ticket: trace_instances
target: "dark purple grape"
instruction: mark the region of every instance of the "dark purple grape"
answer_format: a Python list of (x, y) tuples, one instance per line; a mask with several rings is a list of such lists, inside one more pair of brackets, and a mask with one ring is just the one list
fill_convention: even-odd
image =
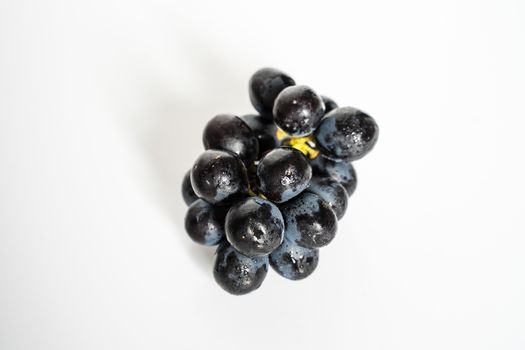
[(332, 110), (323, 120), (315, 132), (315, 136), (318, 147), (323, 155), (330, 159), (338, 161), (352, 161), (360, 159), (368, 153), (374, 146), (377, 140), (379, 130), (377, 125), (373, 118), (361, 111), (351, 107), (345, 107)]
[(343, 162), (345, 161), (337, 162), (333, 161), (321, 156), (319, 156), (313, 159), (312, 159), (310, 163), (312, 167), (313, 174), (320, 176), (328, 176), (333, 178), (337, 181), (344, 187), (349, 197), (354, 193), (357, 185), (357, 176), (353, 166), (350, 162)]
[(259, 148), (259, 154), (257, 159), (259, 159), (267, 152), (277, 147), (278, 141), (276, 136), (277, 126), (272, 122), (259, 115), (246, 115), (241, 117), (252, 130), (256, 136), (258, 140)]
[(205, 127), (203, 134), (203, 141), (205, 149), (220, 149), (232, 152), (238, 155), (244, 163), (248, 166), (258, 158), (259, 150), (258, 141), (256, 135), (244, 120), (236, 116), (229, 114), (219, 114), (210, 120)]
[(325, 107), (325, 114), (329, 113), (329, 112), (338, 107), (337, 103), (332, 99), (326, 96), (322, 95), (321, 97), (324, 103)]
[(265, 197), (274, 202), (279, 203), (289, 200), (303, 191), (308, 185), (312, 174), (311, 167), (307, 158), (299, 151), (293, 148), (287, 147), (281, 147), (273, 150), (268, 153), (262, 158), (257, 167), (257, 179), (258, 189)]
[(319, 250), (315, 248), (308, 248), (302, 247), (286, 239), (285, 239), (281, 245), (274, 251), (270, 254), (269, 258), (270, 264), (275, 271), (280, 275), (291, 280), (299, 280), (308, 277), (317, 267), (319, 259)]
[(295, 136), (305, 136), (311, 134), (318, 126), (325, 112), (325, 108), (321, 97), (315, 93), (312, 89), (306, 86), (301, 85), (288, 87), (281, 92), (276, 98), (273, 110), (274, 120), (277, 125), (284, 131), (290, 135)]
[(255, 257), (268, 255), (270, 253), (282, 243), (284, 235), (284, 221), (281, 213), (277, 206), (269, 201), (258, 197), (250, 197), (232, 206), (227, 214), (225, 224), (226, 237), (230, 244), (241, 253), (249, 257)]
[(223, 207), (214, 206), (201, 199), (199, 199), (190, 206), (185, 217), (185, 227), (188, 234), (191, 239), (196, 242), (208, 246), (217, 245), (225, 236), (224, 227), (224, 223), (227, 210)]
[(320, 197), (332, 208), (338, 219), (341, 219), (346, 211), (347, 207), (347, 194), (345, 188), (338, 182), (334, 179), (330, 177), (320, 177), (314, 176), (311, 180), (307, 191), (317, 194)]
[(313, 193), (306, 191), (280, 206), (285, 222), (285, 238), (298, 245), (308, 248), (319, 248), (324, 246), (331, 242), (335, 236), (337, 229), (337, 218), (334, 212), (329, 205), (320, 197)]
[(182, 186), (182, 192), (183, 198), (185, 202), (188, 206), (192, 204), (194, 202), (199, 199), (198, 197), (193, 190), (191, 183), (190, 170), (188, 170), (185, 175), (183, 179)]
[(246, 169), (243, 163), (237, 155), (226, 151), (218, 150), (208, 150), (201, 154), (194, 164), (191, 171), (191, 181), (192, 187), (197, 195), (201, 198), (212, 204), (227, 204), (246, 196), (248, 192), (248, 179)]
[(294, 80), (289, 76), (283, 72), (273, 68), (262, 68), (253, 74), (249, 82), (249, 94), (251, 102), (255, 109), (260, 113), (262, 117), (271, 121), (273, 119), (272, 114), (274, 102), (278, 95), (284, 88), (295, 85)]
[(268, 256), (252, 258), (245, 256), (236, 251), (233, 247), (224, 241), (217, 249), (214, 267), (214, 277), (217, 283), (226, 291), (235, 295), (241, 295), (249, 293), (259, 288), (266, 276), (268, 269)]

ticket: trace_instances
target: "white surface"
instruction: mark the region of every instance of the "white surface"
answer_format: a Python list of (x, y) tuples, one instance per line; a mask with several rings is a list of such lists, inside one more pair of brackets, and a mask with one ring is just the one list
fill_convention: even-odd
[[(0, 11), (0, 349), (525, 349), (525, 225), (523, 219), (524, 177), (525, 6), (523, 1), (329, 1), (315, 2), (147, 1), (1, 1)], [(218, 112), (250, 113), (246, 84), (251, 73), (263, 66), (275, 66), (341, 103), (362, 108), (376, 118), (382, 131), (375, 151), (356, 164), (360, 182), (334, 243), (322, 251), (318, 271), (304, 282), (288, 282), (271, 271), (260, 290), (245, 297), (231, 297), (216, 286), (211, 274), (213, 250), (196, 246), (186, 237), (182, 222), (186, 210), (179, 193), (182, 175), (201, 151), (201, 131), (206, 121)]]

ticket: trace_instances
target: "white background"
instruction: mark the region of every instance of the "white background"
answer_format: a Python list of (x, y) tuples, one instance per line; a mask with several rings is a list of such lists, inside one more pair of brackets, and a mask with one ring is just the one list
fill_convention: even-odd
[[(525, 3), (521, 1), (320, 1), (315, 3), (274, 1), (4, 1), (0, 1), (0, 349), (525, 349), (525, 226), (524, 222), (525, 80)], [(182, 176), (202, 150), (201, 133), (206, 121), (219, 112), (251, 113), (246, 81), (257, 68), (274, 65), (344, 105), (360, 107), (376, 118), (381, 130), (378, 145), (366, 158), (355, 163), (360, 182), (334, 242), (322, 251), (318, 270), (307, 280), (292, 283), (270, 271), (261, 289), (244, 297), (229, 296), (216, 285), (211, 274), (213, 249), (197, 246), (187, 238), (182, 224), (186, 209), (179, 192)]]

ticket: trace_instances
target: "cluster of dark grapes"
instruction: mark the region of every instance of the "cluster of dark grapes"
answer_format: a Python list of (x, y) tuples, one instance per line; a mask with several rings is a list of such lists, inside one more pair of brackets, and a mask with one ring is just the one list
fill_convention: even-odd
[(257, 71), (249, 80), (249, 93), (251, 101), (258, 113), (241, 117), (230, 114), (219, 114), (208, 122), (203, 133), (204, 151), (185, 175), (182, 186), (183, 197), (189, 207), (185, 220), (186, 231), (194, 242), (209, 246), (218, 245), (214, 266), (214, 277), (218, 284), (229, 293), (240, 295), (256, 290), (262, 283), (270, 265), (279, 274), (288, 279), (297, 280), (307, 277), (315, 270), (319, 259), (319, 249), (332, 241), (336, 233), (338, 220), (345, 214), (348, 198), (354, 191), (358, 182), (351, 162), (361, 158), (374, 147), (378, 136), (378, 126), (370, 116), (352, 107), (339, 108), (333, 100), (319, 95), (308, 86), (296, 85), (291, 77), (276, 69), (264, 68)]

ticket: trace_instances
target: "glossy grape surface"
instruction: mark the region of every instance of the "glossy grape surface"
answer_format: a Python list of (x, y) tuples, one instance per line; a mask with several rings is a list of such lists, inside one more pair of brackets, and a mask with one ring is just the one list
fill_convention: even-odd
[(270, 253), (282, 243), (284, 235), (284, 221), (281, 213), (278, 207), (269, 201), (258, 197), (250, 197), (232, 206), (229, 211), (226, 217), (225, 228), (227, 239), (233, 247), (246, 256), (253, 257), (268, 255)]
[(234, 115), (228, 114), (219, 114), (210, 120), (205, 127), (203, 134), (203, 143), (206, 149), (219, 149), (229, 151), (238, 155), (244, 163), (248, 166), (258, 158), (259, 150), (258, 140), (256, 135), (244, 120)]
[(257, 167), (257, 182), (259, 191), (270, 200), (274, 202), (279, 203), (289, 200), (303, 191), (308, 185), (312, 174), (311, 167), (307, 158), (299, 151), (293, 148), (285, 147), (281, 147), (273, 150), (266, 154), (261, 160)]
[(273, 122), (269, 121), (263, 117), (259, 115), (246, 115), (241, 117), (252, 130), (258, 140), (259, 148), (259, 153), (257, 159), (260, 159), (264, 154), (273, 149), (277, 147), (278, 143), (276, 136), (277, 127)]
[(317, 194), (320, 197), (327, 203), (328, 203), (336, 215), (338, 219), (341, 219), (345, 213), (347, 208), (348, 197), (345, 188), (338, 182), (334, 179), (330, 177), (320, 177), (314, 176), (311, 180), (307, 191)]
[(191, 239), (196, 242), (208, 246), (212, 246), (217, 244), (225, 237), (224, 226), (224, 222), (226, 213), (226, 209), (222, 207), (214, 206), (201, 199), (197, 199), (188, 209), (185, 219), (185, 229)]
[(278, 127), (290, 135), (298, 137), (309, 135), (316, 129), (325, 113), (325, 108), (321, 97), (314, 92), (311, 88), (303, 85), (289, 87), (283, 90), (276, 98), (273, 110), (274, 120)]
[(355, 170), (353, 166), (350, 162), (336, 162), (328, 159), (321, 156), (319, 156), (311, 160), (312, 171), (314, 175), (323, 176), (329, 176), (333, 178), (339, 182), (344, 187), (346, 191), (348, 196), (350, 196), (354, 193), (357, 186), (357, 176)]
[(185, 174), (183, 179), (182, 186), (182, 192), (183, 198), (185, 202), (188, 207), (190, 205), (199, 198), (198, 197), (193, 190), (193, 189), (191, 185), (191, 178), (190, 176), (191, 170), (188, 170)]
[(248, 192), (248, 179), (246, 169), (239, 157), (232, 153), (220, 150), (207, 150), (198, 157), (191, 170), (191, 184), (196, 194), (201, 198), (212, 204), (227, 204), (246, 196)]
[(298, 245), (309, 248), (319, 248), (324, 246), (331, 242), (335, 236), (337, 228), (337, 218), (334, 212), (329, 205), (316, 194), (309, 192), (304, 192), (280, 206), (285, 222), (285, 238)]
[(295, 280), (303, 279), (311, 275), (318, 265), (319, 257), (319, 250), (315, 248), (308, 248), (302, 247), (286, 239), (285, 239), (283, 243), (274, 251), (269, 255), (270, 264), (275, 271), (280, 275), (288, 279)]
[(226, 291), (235, 295), (241, 295), (249, 293), (260, 287), (266, 276), (269, 264), (267, 256), (263, 257), (250, 258), (239, 253), (230, 245), (225, 241), (217, 249), (214, 267), (214, 277), (217, 283)]
[(329, 112), (338, 107), (337, 103), (332, 99), (328, 97), (323, 95), (321, 97), (325, 106), (325, 114), (329, 113)]
[(377, 140), (379, 131), (376, 123), (373, 118), (361, 111), (351, 107), (336, 108), (326, 115), (315, 132), (315, 136), (318, 147), (323, 155), (330, 159), (340, 161), (352, 161), (360, 159), (368, 153), (374, 146)]
[(251, 102), (255, 109), (260, 113), (262, 117), (271, 121), (273, 119), (272, 114), (274, 102), (278, 95), (284, 88), (295, 85), (295, 83), (293, 79), (285, 73), (273, 68), (262, 68), (253, 74), (249, 82), (249, 94)]

